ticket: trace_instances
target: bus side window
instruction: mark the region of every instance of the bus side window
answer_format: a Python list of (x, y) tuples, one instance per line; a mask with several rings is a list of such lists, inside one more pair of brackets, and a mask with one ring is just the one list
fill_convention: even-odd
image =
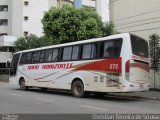
[(79, 46), (73, 46), (72, 53), (72, 60), (78, 60), (79, 54)]
[(58, 60), (58, 56), (59, 50), (58, 48), (53, 50), (52, 61), (57, 61)]
[(30, 64), (32, 59), (32, 53), (31, 52), (26, 54), (25, 64)]
[(104, 49), (103, 56), (108, 58), (112, 58), (114, 55), (114, 41), (108, 41), (104, 43)]
[(122, 44), (122, 39), (117, 40), (119, 39), (115, 40), (114, 47), (114, 51), (115, 57), (119, 57), (120, 55)]
[(92, 44), (91, 57), (92, 59), (96, 59), (98, 56), (98, 43), (93, 43), (95, 44)]
[(33, 53), (32, 58), (32, 63), (39, 63), (40, 51), (37, 51)]
[(22, 53), (21, 60), (20, 61), (20, 65), (23, 64), (25, 64), (26, 54), (27, 53)]
[(62, 57), (62, 61), (71, 60), (72, 48), (73, 47), (65, 47), (64, 49), (63, 47), (63, 51), (62, 54), (63, 52)]
[(43, 63), (44, 61), (44, 56), (45, 58), (44, 53), (44, 51), (41, 51), (40, 54), (40, 63)]
[(85, 44), (87, 45), (83, 45), (82, 52), (82, 59), (90, 59), (91, 55), (92, 44)]
[(47, 50), (45, 50), (45, 62), (51, 62), (52, 56), (52, 54), (53, 50), (51, 49)]
[(121, 49), (122, 45), (122, 39), (114, 39), (116, 40), (111, 40), (104, 42), (101, 43), (101, 55), (102, 59), (103, 57), (108, 58), (116, 58), (120, 56)]

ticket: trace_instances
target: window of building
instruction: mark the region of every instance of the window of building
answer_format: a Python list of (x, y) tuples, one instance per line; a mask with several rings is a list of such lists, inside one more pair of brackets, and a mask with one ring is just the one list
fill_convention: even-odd
[(0, 5), (0, 12), (4, 11), (8, 11), (8, 5)]
[(45, 62), (51, 62), (52, 58), (52, 51), (54, 50), (50, 49), (49, 50), (45, 50)]
[(8, 52), (8, 51), (7, 47), (0, 47), (0, 51), (3, 52)]
[(24, 36), (27, 36), (28, 35), (28, 31), (24, 31)]
[(0, 33), (0, 36), (7, 35), (7, 33)]
[(28, 16), (24, 16), (24, 20), (28, 20), (30, 18)]
[(0, 26), (4, 26), (8, 25), (8, 20), (6, 19), (0, 19)]
[(73, 47), (66, 47), (63, 49), (63, 53), (62, 60), (66, 61), (67, 60), (71, 60), (72, 48)]
[(25, 6), (29, 5), (29, 1), (24, 1), (24, 5), (27, 5)]

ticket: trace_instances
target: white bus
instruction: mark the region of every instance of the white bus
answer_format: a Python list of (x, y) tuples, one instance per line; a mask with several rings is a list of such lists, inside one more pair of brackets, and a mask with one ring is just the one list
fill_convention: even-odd
[(150, 82), (149, 68), (150, 66), (148, 51), (148, 42), (141, 38), (132, 34), (126, 33), (115, 35), (106, 37), (87, 40), (45, 47), (27, 50), (21, 51), (14, 54), (11, 65), (10, 72), (10, 77), (9, 81), (10, 85), (18, 85), (22, 90), (26, 90), (31, 87), (38, 87), (44, 90), (49, 88), (58, 89), (71, 90), (74, 97), (83, 97), (86, 93), (91, 92), (98, 93), (123, 92), (148, 91), (150, 86), (149, 82)]

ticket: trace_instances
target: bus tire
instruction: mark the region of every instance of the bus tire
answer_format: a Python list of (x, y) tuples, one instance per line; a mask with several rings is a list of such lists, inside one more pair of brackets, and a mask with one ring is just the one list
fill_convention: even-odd
[(20, 89), (24, 91), (28, 89), (27, 85), (26, 87), (25, 79), (23, 78), (21, 78), (19, 82), (20, 88)]
[(84, 84), (79, 80), (75, 81), (74, 81), (71, 87), (73, 96), (80, 98), (85, 96), (84, 88)]

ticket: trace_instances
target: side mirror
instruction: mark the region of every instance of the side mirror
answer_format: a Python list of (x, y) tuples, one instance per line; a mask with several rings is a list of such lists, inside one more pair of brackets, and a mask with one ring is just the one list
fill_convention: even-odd
[(10, 68), (11, 64), (11, 59), (9, 59), (8, 61), (7, 59), (6, 66), (8, 68)]

